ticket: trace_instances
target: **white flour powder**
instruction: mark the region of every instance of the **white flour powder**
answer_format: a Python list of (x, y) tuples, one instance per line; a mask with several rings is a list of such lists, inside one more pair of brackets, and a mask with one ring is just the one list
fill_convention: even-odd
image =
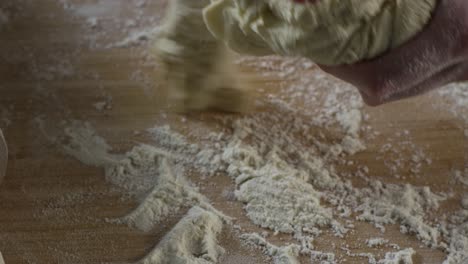
[(142, 259), (139, 263), (144, 264), (164, 264), (168, 263), (203, 264), (217, 263), (218, 258), (224, 253), (224, 249), (218, 245), (216, 236), (220, 233), (222, 226), (222, 220), (215, 214), (198, 207), (193, 207), (179, 222), (146, 257)]
[(230, 220), (211, 206), (206, 198), (202, 195), (184, 178), (183, 171), (174, 172), (174, 166), (170, 165), (171, 154), (164, 150), (146, 145), (140, 145), (135, 147), (124, 156), (110, 154), (111, 149), (104, 139), (98, 136), (88, 123), (81, 123), (77, 121), (65, 129), (68, 141), (64, 148), (66, 152), (88, 165), (103, 167), (108, 181), (134, 195), (146, 195), (139, 207), (129, 214), (121, 219), (109, 221), (114, 222), (126, 223), (146, 232), (151, 231), (161, 220), (185, 206), (195, 206), (189, 212), (176, 226), (141, 263), (149, 264), (178, 263), (215, 263), (224, 250), (216, 244), (216, 236), (221, 230), (223, 221)]
[(146, 29), (133, 31), (126, 37), (123, 39), (114, 43), (109, 44), (106, 48), (123, 48), (132, 46), (136, 45), (140, 45), (147, 42), (151, 39), (155, 37), (160, 32), (160, 28), (152, 26), (152, 27)]
[(118, 158), (116, 155), (108, 154), (111, 148), (103, 138), (96, 134), (96, 133), (89, 123), (82, 123), (74, 120), (69, 126), (65, 128), (65, 134), (68, 140), (63, 146), (65, 152), (85, 164), (95, 166), (104, 166), (108, 164), (114, 164), (118, 162)]
[(458, 183), (460, 183), (465, 186), (468, 187), (468, 169), (465, 169), (465, 171), (457, 170), (453, 172), (453, 176), (454, 180)]
[[(109, 154), (110, 146), (87, 124), (73, 123), (66, 131), (69, 141), (65, 148), (67, 152), (87, 164), (105, 167), (107, 180), (141, 198), (146, 197), (137, 209), (121, 220), (145, 231), (151, 230), (160, 220), (182, 207), (198, 205), (221, 219), (222, 213), (218, 213), (196, 189), (184, 179), (185, 170), (193, 167), (206, 175), (227, 174), (233, 179), (237, 187), (235, 198), (244, 203), (247, 216), (257, 225), (277, 232), (292, 233), (298, 244), (272, 247), (256, 237), (256, 244), (260, 245), (279, 263), (294, 263), (294, 253), (306, 254), (314, 259), (331, 263), (338, 260), (332, 255), (314, 250), (313, 241), (321, 234), (318, 228), (331, 227), (336, 236), (343, 237), (348, 231), (338, 220), (353, 221), (352, 215), (357, 215), (357, 220), (368, 221), (378, 226), (389, 224), (400, 224), (402, 232), (415, 234), (426, 245), (446, 249), (449, 254), (446, 264), (458, 263), (466, 258), (468, 230), (466, 217), (461, 213), (444, 225), (432, 224), (427, 217), (429, 212), (437, 209), (446, 196), (433, 193), (429, 188), (407, 185), (386, 184), (366, 176), (367, 187), (357, 188), (336, 172), (334, 163), (363, 148), (359, 135), (360, 119), (357, 108), (337, 109), (341, 136), (334, 140), (322, 139), (313, 124), (279, 101), (275, 101), (276, 110), (268, 113), (228, 119), (228, 129), (220, 132), (192, 131), (191, 137), (195, 137), (201, 144), (193, 144), (167, 126), (156, 127), (147, 131), (154, 137), (156, 146), (142, 145), (136, 147), (124, 155)], [(378, 263), (401, 263), (392, 261), (407, 261), (402, 263), (411, 263), (412, 250), (405, 250), (395, 253), (390, 253)], [(343, 144), (345, 137), (358, 144)]]
[(445, 197), (433, 194), (428, 187), (421, 188), (412, 186), (407, 184), (403, 186), (390, 184), (386, 184), (376, 181), (371, 183), (371, 188), (362, 190), (359, 194), (361, 203), (355, 210), (360, 213), (357, 219), (362, 220), (369, 221), (375, 224), (400, 224), (402, 232), (410, 232), (416, 234), (420, 240), (429, 246), (437, 247), (439, 241), (440, 233), (436, 226), (426, 222), (426, 212), (437, 209), (440, 201), (444, 201)]
[[(181, 207), (191, 205), (198, 205), (209, 210), (213, 213), (216, 213), (219, 218), (228, 219), (211, 206), (206, 198), (202, 195), (186, 181), (182, 175), (175, 175), (166, 158), (164, 158), (157, 167), (159, 171), (159, 175), (152, 191), (147, 196), (137, 209), (119, 221), (128, 223), (143, 231), (150, 231), (162, 220), (169, 215), (178, 211)], [(155, 148), (151, 148), (149, 153), (154, 153)], [(150, 167), (152, 163), (146, 163), (143, 165)]]
[(446, 241), (449, 241), (449, 244), (447, 248), (449, 255), (443, 264), (451, 264), (468, 263), (468, 209), (461, 209), (450, 217), (449, 221), (446, 225), (444, 234)]
[(379, 261), (378, 264), (413, 264), (413, 256), (415, 253), (414, 249), (409, 248), (396, 252), (392, 252), (386, 253), (385, 258)]
[(256, 233), (252, 233), (246, 234), (241, 235), (241, 239), (245, 240), (249, 244), (257, 247), (261, 247), (266, 255), (273, 257), (274, 264), (298, 264), (300, 263), (298, 259), (299, 253), (300, 248), (296, 245), (290, 245), (282, 247), (278, 247), (270, 243), (263, 237)]
[(446, 86), (445, 88), (438, 90), (439, 94), (450, 101), (450, 105), (449, 110), (456, 116), (462, 119), (466, 122), (468, 122), (468, 82), (463, 82), (461, 83), (454, 83)]
[[(305, 125), (294, 122), (283, 116), (281, 122), (293, 124), (288, 132), (280, 123), (277, 130), (275, 125), (265, 124), (272, 115), (259, 118), (244, 118), (233, 123), (234, 134), (223, 142), (211, 146), (203, 145), (206, 153), (220, 164), (217, 169), (226, 171), (236, 182), (238, 189), (235, 193), (237, 198), (246, 204), (245, 208), (248, 216), (257, 225), (281, 232), (294, 233), (301, 243), (317, 234), (316, 227), (331, 226), (339, 236), (346, 233), (346, 229), (338, 223), (332, 209), (321, 204), (320, 199), (326, 199), (333, 202), (335, 198), (342, 197), (341, 208), (352, 206), (352, 210), (360, 214), (358, 219), (380, 224), (400, 223), (407, 231), (416, 233), (420, 239), (430, 245), (436, 245), (439, 237), (439, 231), (424, 220), (426, 210), (435, 209), (444, 198), (431, 192), (429, 188), (420, 188), (408, 185), (396, 185), (384, 184), (378, 181), (369, 181), (369, 188), (355, 189), (336, 175), (333, 166), (326, 162), (327, 155), (319, 156), (312, 146), (305, 150), (291, 137), (297, 129), (303, 129)], [(151, 129), (160, 144), (170, 144), (170, 135), (175, 133), (165, 129)], [(301, 252), (312, 252), (307, 243), (302, 243)], [(171, 149), (176, 149), (177, 145), (165, 146)], [(296, 155), (294, 164), (290, 157)], [(330, 152), (328, 156), (333, 157), (335, 152)], [(275, 119), (273, 123), (281, 121)], [(337, 152), (339, 156), (344, 152)]]
[(374, 238), (366, 240), (366, 244), (370, 247), (376, 247), (384, 245), (388, 243), (389, 241), (387, 239), (381, 238)]
[[(221, 218), (202, 195), (183, 178), (184, 172), (193, 167), (208, 177), (221, 173), (229, 175), (237, 186), (235, 197), (245, 204), (246, 215), (257, 225), (274, 231), (292, 234), (298, 244), (274, 246), (269, 245), (266, 239), (255, 236), (244, 236), (249, 241), (261, 246), (278, 263), (294, 263), (295, 254), (305, 254), (316, 260), (331, 263), (338, 261), (333, 254), (319, 252), (314, 249), (313, 241), (321, 234), (319, 228), (330, 227), (339, 238), (345, 236), (348, 230), (337, 220), (353, 221), (353, 215), (359, 220), (372, 222), (379, 227), (389, 224), (400, 224), (402, 232), (415, 234), (425, 245), (447, 249), (448, 255), (447, 264), (458, 263), (466, 257), (468, 230), (463, 214), (445, 225), (432, 224), (427, 213), (436, 209), (446, 199), (445, 195), (433, 193), (429, 188), (407, 185), (386, 184), (366, 176), (367, 187), (357, 188), (337, 173), (334, 164), (364, 147), (359, 137), (359, 128), (362, 121), (358, 108), (336, 109), (336, 115), (341, 117), (338, 122), (340, 136), (333, 140), (321, 138), (313, 121), (302, 118), (300, 114), (285, 105), (281, 100), (276, 100), (273, 111), (239, 118), (227, 118), (228, 129), (218, 132), (193, 129), (190, 136), (196, 138), (199, 144), (193, 144), (167, 126), (158, 127), (148, 130), (155, 140), (154, 146), (140, 145), (124, 155), (109, 154), (110, 149), (103, 139), (96, 135), (89, 125), (74, 125), (66, 131), (70, 140), (65, 150), (87, 164), (106, 167), (106, 176), (109, 181), (140, 197), (146, 197), (138, 208), (122, 220), (146, 231), (151, 230), (160, 220), (184, 206), (199, 205)], [(407, 249), (396, 253), (391, 253), (376, 263), (411, 263), (412, 250)], [(357, 144), (344, 144), (346, 138)], [(361, 256), (351, 252), (349, 256)], [(365, 255), (371, 260), (376, 257)], [(171, 161), (178, 166), (169, 165)]]

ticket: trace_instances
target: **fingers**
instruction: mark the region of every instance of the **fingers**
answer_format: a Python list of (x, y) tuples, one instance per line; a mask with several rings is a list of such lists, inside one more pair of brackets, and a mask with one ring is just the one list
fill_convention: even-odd
[(402, 46), (374, 60), (352, 65), (333, 67), (320, 66), (325, 71), (356, 86), (359, 90), (365, 102), (370, 105), (377, 105), (417, 95), (454, 81), (465, 80), (468, 75), (468, 48), (467, 44), (468, 38), (468, 2), (463, 0), (441, 0), (431, 20), (424, 30), (413, 39)]

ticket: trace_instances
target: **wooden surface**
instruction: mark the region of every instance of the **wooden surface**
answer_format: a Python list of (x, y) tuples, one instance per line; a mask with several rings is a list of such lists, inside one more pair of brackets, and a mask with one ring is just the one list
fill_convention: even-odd
[[(185, 210), (166, 220), (150, 234), (141, 233), (125, 226), (106, 223), (103, 219), (123, 216), (136, 206), (135, 202), (120, 199), (122, 195), (106, 182), (101, 169), (87, 166), (61, 152), (59, 147), (46, 137), (62, 133), (60, 122), (70, 120), (88, 120), (117, 152), (124, 152), (137, 143), (150, 141), (142, 134), (135, 134), (160, 123), (169, 123), (182, 131), (190, 128), (181, 121), (181, 116), (171, 115), (164, 120), (159, 104), (157, 71), (144, 55), (144, 48), (118, 48), (92, 49), (85, 45), (88, 30), (85, 18), (73, 17), (55, 0), (27, 1), (2, 0), (0, 7), (10, 11), (13, 16), (8, 27), (0, 30), (0, 126), (3, 130), (10, 150), (7, 175), (0, 188), (0, 249), (7, 264), (26, 263), (92, 263), (111, 262), (116, 263), (133, 262), (145, 255), (178, 220)], [(407, 182), (417, 185), (427, 185), (438, 191), (452, 190), (458, 195), (466, 191), (462, 187), (450, 185), (450, 170), (465, 168), (468, 147), (464, 132), (467, 127), (462, 118), (449, 111), (452, 104), (434, 94), (377, 108), (365, 108), (369, 118), (365, 123), (381, 133), (378, 137), (367, 140), (368, 150), (351, 157), (355, 163), (368, 166), (372, 175), (387, 182)], [(382, 160), (375, 159), (382, 146), (402, 130), (408, 130), (415, 145), (423, 149), (432, 160), (431, 165), (423, 167), (420, 177), (408, 177), (404, 180), (393, 177)], [(209, 184), (201, 180), (197, 174), (190, 178), (202, 186), (216, 207), (232, 217), (247, 230), (260, 231), (247, 219), (240, 203), (227, 201), (221, 196), (222, 190), (235, 188), (229, 177), (214, 177)], [(243, 246), (231, 228), (225, 228), (220, 238), (221, 245), (228, 250), (221, 263), (271, 263), (260, 251)], [(133, 14), (131, 1), (119, 1), (122, 6), (115, 12), (107, 10), (101, 21), (102, 25), (112, 28), (106, 36), (100, 36), (103, 40), (124, 38), (125, 34), (110, 25), (114, 17), (156, 16), (162, 12), (163, 1), (149, 1), (142, 14)], [(411, 246), (417, 249), (416, 263), (440, 263), (445, 254), (438, 250), (426, 248), (414, 237), (400, 234), (397, 226), (389, 226), (385, 237), (403, 247)], [(344, 242), (326, 233), (317, 242), (317, 249), (331, 250), (331, 241), (359, 251), (365, 238), (380, 236), (378, 230), (365, 223), (360, 223)], [(275, 94), (286, 83), (281, 80), (260, 79), (255, 85), (269, 93)], [(438, 213), (451, 210), (459, 205), (455, 198), (444, 204)], [(205, 113), (187, 117), (211, 122), (216, 114)], [(104, 101), (111, 107), (102, 111), (95, 108), (92, 104)], [(364, 263), (364, 259), (348, 259), (342, 263)], [(69, 1), (78, 5), (96, 1)], [(278, 240), (288, 240), (289, 236), (277, 236)], [(361, 249), (379, 254), (383, 252)], [(140, 70), (135, 78), (135, 67)], [(258, 91), (257, 98), (265, 95)], [(305, 257), (302, 263), (309, 263)]]

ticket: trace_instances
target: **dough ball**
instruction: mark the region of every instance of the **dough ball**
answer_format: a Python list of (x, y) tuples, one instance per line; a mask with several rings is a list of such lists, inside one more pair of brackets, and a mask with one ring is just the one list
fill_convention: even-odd
[(437, 0), (320, 0), (314, 3), (297, 4), (290, 0), (264, 0), (260, 1), (246, 0), (212, 0), (211, 4), (204, 9), (204, 19), (208, 28), (215, 37), (225, 42), (230, 48), (239, 53), (259, 56), (275, 54), (281, 55), (306, 57), (317, 63), (330, 66), (355, 63), (360, 61), (374, 58), (403, 44), (423, 29), (430, 19)]

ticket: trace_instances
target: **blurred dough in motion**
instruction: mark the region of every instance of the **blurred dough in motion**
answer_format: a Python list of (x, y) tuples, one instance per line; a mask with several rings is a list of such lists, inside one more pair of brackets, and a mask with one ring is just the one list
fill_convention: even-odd
[(163, 64), (170, 100), (179, 111), (214, 109), (232, 112), (243, 112), (246, 108), (247, 97), (246, 85), (241, 83), (233, 58), (233, 53), (222, 41), (218, 41), (208, 30), (203, 19), (203, 8), (210, 4), (210, 0), (169, 0), (169, 8), (162, 29), (155, 43), (155, 52)]

